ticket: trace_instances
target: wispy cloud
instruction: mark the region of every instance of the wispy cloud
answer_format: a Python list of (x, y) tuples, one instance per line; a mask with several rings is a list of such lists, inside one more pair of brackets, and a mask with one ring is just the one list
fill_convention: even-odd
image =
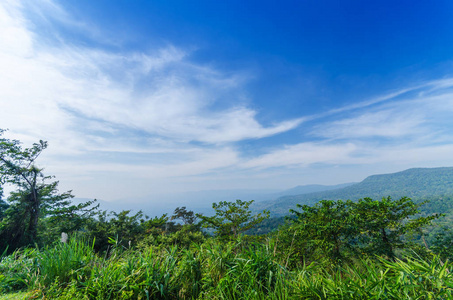
[[(445, 81), (438, 85), (439, 81), (434, 82), (426, 85), (424, 90), (417, 89), (418, 93), (414, 95), (400, 99), (388, 99), (393, 101), (372, 106), (365, 106), (361, 109), (357, 110), (345, 111), (350, 113), (342, 115), (336, 117), (334, 121), (328, 122), (315, 126), (312, 132), (313, 135), (332, 139), (343, 139), (366, 138), (378, 137), (398, 139), (410, 137), (415, 139), (429, 135), (429, 139), (425, 142), (429, 144), (434, 137), (433, 135), (439, 134), (441, 130), (444, 134), (449, 132), (448, 128), (452, 123), (450, 118), (453, 107), (453, 93), (450, 89), (453, 85), (451, 80), (447, 86)], [(407, 93), (416, 89), (406, 91)], [(434, 90), (431, 86), (435, 86)]]
[[(0, 64), (4, 71), (0, 75), (0, 95), (2, 107), (0, 114), (0, 128), (10, 128), (9, 135), (30, 144), (40, 138), (50, 141), (50, 148), (43, 157), (49, 169), (66, 178), (80, 176), (79, 171), (92, 172), (93, 168), (82, 162), (87, 161), (97, 166), (95, 170), (109, 172), (137, 172), (136, 167), (126, 167), (136, 153), (146, 154), (165, 153), (160, 163), (151, 162), (141, 167), (140, 175), (158, 174), (162, 177), (192, 175), (235, 164), (238, 154), (228, 144), (243, 140), (267, 137), (293, 129), (302, 122), (298, 119), (279, 122), (265, 126), (256, 120), (257, 112), (247, 105), (248, 101), (242, 93), (242, 85), (248, 81), (248, 75), (240, 70), (233, 74), (227, 74), (208, 66), (195, 63), (190, 59), (190, 50), (179, 49), (171, 44), (144, 52), (119, 52), (104, 50), (100, 47), (91, 47), (67, 40), (56, 28), (61, 24), (88, 36), (92, 27), (75, 19), (55, 2), (47, 0), (25, 4), (14, 1), (3, 2), (0, 6)], [(113, 153), (123, 153), (118, 163), (103, 163)], [(68, 163), (78, 165), (66, 172)], [(216, 105), (218, 101), (224, 102), (221, 109)], [(203, 145), (190, 145), (200, 141)], [(174, 153), (183, 155), (176, 159)], [(46, 28), (45, 34), (40, 28)]]
[[(259, 122), (259, 111), (253, 108), (253, 102), (245, 88), (251, 79), (248, 69), (227, 73), (208, 65), (197, 63), (192, 59), (192, 50), (179, 48), (170, 43), (144, 51), (114, 51), (108, 46), (121, 41), (106, 39), (102, 29), (86, 20), (78, 20), (55, 1), (46, 0), (23, 2), (7, 0), (0, 3), (0, 104), (0, 128), (10, 128), (9, 136), (29, 144), (39, 139), (49, 140), (51, 146), (42, 157), (49, 173), (58, 175), (63, 187), (73, 188), (79, 197), (124, 198), (133, 190), (136, 196), (152, 188), (158, 190), (170, 189), (183, 182), (189, 187), (198, 180), (218, 180), (241, 186), (253, 181), (254, 187), (286, 181), (301, 184), (304, 179), (311, 183), (327, 183), (321, 179), (328, 177), (312, 166), (323, 165), (335, 168), (354, 165), (389, 165), (393, 167), (453, 165), (452, 148), (453, 78), (448, 78), (417, 83), (383, 95), (331, 109), (321, 113), (267, 123)], [(294, 142), (274, 143), (262, 149), (261, 155), (241, 153), (241, 143), (275, 136), (289, 131)], [(69, 39), (58, 30), (60, 25), (96, 42), (88, 45)]]
[(352, 144), (341, 144), (337, 145), (331, 144), (308, 142), (310, 143), (301, 143), (289, 146), (285, 146), (281, 149), (276, 150), (256, 158), (251, 159), (244, 164), (245, 167), (254, 168), (290, 167), (297, 168), (305, 167), (315, 163), (337, 164), (342, 162), (357, 148)]
[[(217, 70), (191, 62), (186, 51), (171, 46), (154, 50), (149, 53), (115, 53), (68, 44), (50, 45), (40, 43), (40, 36), (31, 31), (21, 12), (22, 7), (10, 4), (7, 11), (4, 6), (1, 12), (5, 30), (3, 36), (7, 37), (1, 45), (2, 52), (1, 63), (9, 72), (1, 76), (3, 99), (12, 99), (6, 108), (10, 115), (30, 115), (27, 107), (37, 112), (34, 128), (39, 129), (42, 123), (48, 123), (42, 129), (47, 132), (56, 122), (64, 132), (73, 126), (74, 112), (77, 118), (83, 117), (98, 121), (106, 127), (113, 125), (119, 125), (143, 131), (167, 138), (185, 141), (199, 141), (209, 143), (225, 143), (252, 138), (259, 138), (276, 134), (295, 128), (301, 122), (297, 120), (286, 121), (266, 127), (255, 120), (256, 112), (240, 102), (241, 95), (236, 92), (246, 78), (240, 75), (226, 75)], [(227, 94), (231, 96), (229, 108), (219, 111), (212, 108), (220, 95)], [(66, 12), (50, 1), (46, 1), (45, 7), (53, 11), (53, 18), (66, 20)], [(6, 121), (12, 128), (19, 129), (11, 118)], [(47, 116), (46, 120), (40, 120), (43, 114)]]
[(412, 111), (393, 109), (383, 109), (376, 111), (356, 113), (356, 116), (322, 124), (315, 127), (311, 134), (331, 139), (349, 139), (372, 138), (380, 137), (385, 138), (402, 138), (406, 136), (420, 134), (419, 128), (424, 122), (424, 116), (417, 111)]
[(318, 164), (329, 165), (333, 166), (364, 165), (372, 166), (376, 164), (386, 165), (403, 168), (417, 166), (438, 166), (453, 165), (453, 160), (449, 152), (453, 147), (453, 135), (451, 131), (453, 124), (452, 114), (453, 110), (453, 79), (444, 79), (427, 82), (371, 100), (365, 100), (356, 104), (333, 109), (323, 114), (313, 115), (306, 118), (308, 124), (303, 124), (314, 141), (281, 146), (271, 147), (266, 154), (253, 158), (242, 164), (243, 167), (264, 169), (269, 168), (306, 168)]

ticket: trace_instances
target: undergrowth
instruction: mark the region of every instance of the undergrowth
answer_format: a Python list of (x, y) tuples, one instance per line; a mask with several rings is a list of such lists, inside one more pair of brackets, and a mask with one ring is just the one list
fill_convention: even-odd
[(149, 247), (138, 249), (126, 249), (114, 245), (106, 255), (95, 254), (93, 244), (77, 239), (71, 239), (67, 244), (59, 243), (51, 247), (19, 250), (1, 259), (0, 266), (0, 294), (28, 291), (28, 298), (43, 299), (453, 299), (453, 278), (450, 261), (443, 262), (436, 257), (426, 259), (410, 258), (392, 261), (377, 257), (359, 260), (345, 264), (330, 265), (324, 262), (315, 262), (290, 269), (286, 269), (284, 258), (280, 260), (266, 243), (245, 243), (239, 239), (235, 242), (223, 243), (212, 238), (201, 244), (193, 244), (187, 248), (171, 247), (167, 248)]

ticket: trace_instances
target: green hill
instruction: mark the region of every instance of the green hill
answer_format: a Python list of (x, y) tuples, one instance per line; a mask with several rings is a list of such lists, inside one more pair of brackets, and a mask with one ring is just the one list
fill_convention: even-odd
[[(453, 167), (445, 167), (441, 168), (415, 168), (396, 173), (370, 176), (361, 182), (343, 188), (327, 191), (281, 197), (276, 200), (257, 203), (254, 208), (257, 210), (267, 209), (271, 211), (272, 216), (278, 216), (287, 215), (290, 209), (296, 207), (296, 204), (313, 204), (320, 200), (327, 199), (345, 199), (355, 200), (366, 197), (370, 197), (376, 199), (389, 196), (396, 198), (406, 196), (418, 201), (429, 200), (435, 200), (431, 205), (431, 209), (443, 205), (440, 200), (446, 198), (450, 199), (453, 194)], [(449, 205), (442, 209), (451, 209)]]

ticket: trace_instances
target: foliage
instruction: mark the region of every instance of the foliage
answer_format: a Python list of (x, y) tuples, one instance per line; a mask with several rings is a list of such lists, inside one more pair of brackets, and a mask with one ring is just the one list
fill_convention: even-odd
[(313, 205), (319, 201), (325, 199), (349, 199), (355, 201), (362, 198), (366, 195), (371, 198), (375, 199), (379, 199), (390, 196), (394, 199), (398, 199), (405, 196), (413, 199), (416, 204), (427, 200), (431, 200), (431, 205), (422, 208), (430, 213), (435, 212), (442, 212), (446, 213), (452, 209), (453, 205), (451, 201), (446, 201), (453, 196), (453, 167), (445, 167), (443, 168), (420, 168), (410, 169), (396, 173), (370, 176), (361, 182), (340, 189), (296, 195), (288, 196), (283, 196), (271, 202), (261, 202), (254, 205), (256, 210), (269, 209), (274, 217), (283, 216), (287, 215), (289, 210), (299, 204)]
[(203, 227), (208, 228), (214, 228), (217, 236), (228, 237), (232, 236), (235, 238), (241, 233), (253, 227), (269, 217), (269, 211), (264, 211), (255, 215), (254, 216), (249, 208), (254, 201), (252, 200), (248, 201), (244, 201), (238, 199), (234, 202), (221, 201), (218, 204), (214, 202), (212, 206), (216, 213), (213, 217), (209, 217), (198, 214), (197, 215), (202, 221)]
[(437, 257), (425, 260), (407, 257), (403, 260), (394, 260), (367, 258), (339, 267), (334, 265), (321, 265), (315, 262), (289, 270), (284, 267), (280, 257), (275, 255), (272, 243), (260, 243), (244, 245), (241, 239), (227, 243), (213, 238), (203, 243), (186, 249), (171, 247), (161, 249), (150, 247), (141, 251), (121, 248), (110, 257), (100, 256), (94, 253), (91, 245), (79, 240), (44, 248), (16, 252), (4, 258), (0, 263), (0, 292), (5, 293), (27, 289), (30, 295), (45, 299), (252, 299), (450, 299), (453, 295), (453, 276), (451, 272), (453, 265), (449, 262), (443, 262)]
[(11, 254), (7, 256), (2, 258), (0, 265), (0, 293), (3, 293), (13, 291), (19, 291), (23, 290), (28, 287), (29, 281), (27, 280), (30, 273), (36, 270), (37, 264), (37, 249), (25, 249), (23, 250), (16, 250)]
[(140, 211), (133, 215), (130, 215), (131, 210), (124, 210), (118, 213), (115, 212), (99, 211), (95, 214), (93, 218), (89, 218), (85, 224), (83, 234), (89, 239), (94, 239), (94, 249), (98, 252), (102, 252), (107, 251), (110, 247), (109, 239), (113, 238), (123, 247), (129, 248), (131, 244), (135, 244), (137, 240), (145, 233), (145, 217), (141, 211)]
[(271, 217), (262, 221), (261, 223), (257, 224), (252, 228), (244, 232), (245, 234), (250, 235), (266, 235), (277, 231), (280, 226), (284, 225), (287, 218), (282, 216), (283, 217)]
[(433, 252), (437, 253), (441, 259), (446, 260), (446, 259), (451, 260), (453, 260), (453, 232), (452, 228), (444, 227), (443, 227), (440, 232), (436, 233), (434, 237), (431, 248)]
[[(19, 141), (0, 138), (0, 184), (8, 183), (18, 188), (18, 191), (12, 193), (8, 200), (11, 204), (5, 212), (0, 227), (0, 236), (2, 241), (7, 244), (2, 245), (3, 250), (8, 245), (14, 248), (33, 243), (37, 241), (38, 222), (44, 202), (48, 200), (49, 192), (53, 192), (56, 188), (57, 183), (48, 184), (44, 184), (45, 180), (50, 178), (43, 175), (42, 170), (35, 166), (35, 161), (41, 153), (47, 146), (46, 142), (40, 141), (29, 148), (22, 149)], [(63, 200), (72, 196), (67, 195), (58, 200)], [(0, 137), (4, 132), (4, 130), (0, 130)]]
[[(269, 211), (253, 214), (249, 207), (254, 201), (221, 202), (212, 204), (216, 214), (208, 217), (189, 211), (184, 207), (177, 207), (173, 215), (150, 218), (140, 211), (134, 214), (128, 210), (117, 212), (98, 211), (94, 201), (72, 206), (70, 192), (58, 193), (58, 181), (51, 182), (34, 163), (48, 143), (41, 141), (30, 148), (23, 149), (18, 141), (0, 138), (0, 184), (9, 183), (16, 187), (5, 202), (0, 199), (0, 294), (20, 292), (30, 299), (305, 299), (449, 299), (453, 298), (452, 251), (453, 232), (451, 228), (431, 227), (431, 238), (426, 242), (422, 229), (437, 220), (440, 207), (444, 212), (453, 211), (453, 205), (440, 200), (451, 200), (451, 194), (432, 199), (433, 205), (419, 214), (422, 202), (417, 203), (406, 197), (397, 200), (387, 197), (377, 200), (364, 198), (357, 201), (323, 200), (313, 205), (298, 205), (298, 210), (291, 210), (293, 217), (268, 220)], [(243, 234), (270, 232), (269, 227), (285, 222), (281, 227), (265, 235), (251, 237)], [(58, 242), (57, 238), (63, 232), (70, 233), (69, 243)], [(200, 226), (215, 229), (216, 237), (206, 236)], [(382, 181), (385, 176), (368, 179), (365, 183)], [(439, 224), (448, 225), (451, 220), (451, 215), (443, 220)], [(450, 168), (441, 170), (447, 181)], [(419, 183), (415, 170), (409, 174)]]
[(450, 283), (453, 279), (449, 270), (451, 264), (444, 264), (435, 256), (432, 260), (427, 261), (415, 259), (398, 260), (394, 262), (383, 259), (376, 261), (367, 259), (359, 262), (357, 264), (339, 268), (332, 272), (327, 269), (311, 265), (298, 272), (293, 282), (295, 291), (294, 298), (305, 299), (401, 299), (451, 299), (453, 292)]
[(117, 244), (124, 248), (129, 248), (135, 246), (142, 248), (152, 245), (157, 246), (161, 246), (177, 245), (187, 247), (193, 242), (200, 242), (204, 240), (204, 236), (200, 229), (200, 225), (192, 222), (187, 222), (187, 224), (176, 224), (170, 221), (166, 214), (159, 217), (149, 218), (140, 211), (132, 215), (130, 210), (125, 210), (118, 213), (114, 212), (100, 211), (92, 218), (87, 219), (85, 223), (83, 235), (88, 238), (95, 240), (94, 246), (95, 252), (107, 252), (111, 247), (111, 239), (113, 238)]
[(345, 252), (351, 248), (353, 243), (352, 239), (357, 235), (357, 228), (354, 222), (354, 216), (349, 209), (352, 205), (352, 201), (340, 201), (324, 200), (313, 206), (303, 205), (298, 205), (302, 212), (291, 210), (297, 217), (296, 221), (301, 229), (302, 238), (310, 242), (309, 246), (319, 250), (327, 257), (335, 261), (341, 260), (345, 258)]
[(182, 221), (184, 225), (190, 225), (195, 223), (197, 219), (197, 217), (194, 213), (193, 211), (187, 211), (185, 206), (181, 207), (177, 207), (175, 210), (173, 216), (169, 219), (174, 220), (180, 220)]
[(47, 212), (47, 216), (41, 219), (38, 225), (38, 236), (41, 244), (47, 245), (52, 243), (60, 237), (62, 232), (67, 233), (76, 233), (81, 230), (85, 229), (86, 224), (96, 215), (99, 205), (100, 204), (95, 205), (96, 200), (93, 200), (78, 204), (64, 203), (64, 205), (59, 204), (54, 206), (53, 210)]
[[(37, 278), (36, 284), (44, 286), (48, 286), (56, 280), (61, 284), (66, 285), (76, 278), (76, 276), (83, 277), (87, 276), (83, 271), (87, 265), (93, 263), (96, 259), (93, 249), (93, 244), (90, 245), (82, 239), (71, 238), (67, 243), (62, 243), (60, 242), (51, 247), (47, 247), (39, 252), (41, 253), (37, 257), (37, 261), (39, 268), (39, 273), (46, 274), (45, 278), (36, 274)], [(33, 276), (31, 273), (29, 276)]]
[(411, 218), (419, 212), (418, 208), (422, 204), (416, 204), (409, 198), (403, 197), (398, 200), (393, 200), (388, 197), (380, 200), (373, 200), (369, 198), (360, 199), (359, 202), (323, 200), (313, 206), (303, 205), (297, 205), (303, 211), (289, 210), (297, 216), (296, 222), (301, 232), (302, 238), (308, 241), (307, 249), (314, 248), (318, 256), (312, 257), (316, 260), (319, 256), (324, 257), (336, 262), (346, 259), (350, 256), (357, 257), (359, 253), (366, 253), (370, 255), (385, 255), (391, 259), (395, 259), (395, 249), (405, 247), (402, 237), (411, 232), (420, 232), (421, 228), (431, 223), (431, 221), (439, 217), (439, 214), (426, 217)]
[(299, 268), (315, 258), (317, 249), (313, 245), (312, 241), (306, 239), (302, 227), (295, 224), (293, 220), (288, 220), (284, 225), (280, 226), (278, 230), (272, 233), (269, 238), (269, 243), (275, 257), (279, 257), (284, 267), (292, 270)]
[(357, 216), (356, 225), (360, 230), (360, 239), (362, 251), (379, 255), (385, 255), (392, 259), (395, 257), (395, 248), (404, 248), (404, 243), (401, 237), (411, 232), (417, 231), (420, 232), (421, 228), (429, 224), (433, 220), (440, 216), (436, 214), (427, 217), (409, 218), (419, 213), (419, 207), (424, 203), (416, 204), (409, 198), (403, 197), (398, 200), (392, 200), (389, 196), (379, 201), (368, 198), (361, 199), (357, 202), (351, 204), (352, 213)]
[[(51, 222), (59, 224), (63, 220), (70, 222), (65, 222), (66, 226), (79, 217), (78, 213), (92, 204), (91, 202), (77, 206), (70, 206), (72, 195), (70, 191), (63, 193), (58, 193), (58, 181), (49, 182), (53, 177), (44, 175), (41, 169), (35, 165), (36, 160), (47, 147), (47, 142), (41, 140), (30, 148), (22, 148), (19, 141), (4, 138), (0, 139), (0, 184), (8, 183), (16, 188), (7, 199), (8, 205), (1, 204), (0, 235), (0, 250), (2, 251), (7, 248), (11, 251), (20, 247), (39, 243), (39, 228), (43, 220), (48, 217)], [(75, 230), (80, 228), (81, 222), (75, 222), (70, 229)], [(0, 128), (0, 138), (4, 132)]]

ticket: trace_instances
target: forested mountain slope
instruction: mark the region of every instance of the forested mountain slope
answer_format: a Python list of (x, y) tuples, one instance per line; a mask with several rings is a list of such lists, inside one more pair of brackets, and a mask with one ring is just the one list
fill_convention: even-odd
[(405, 196), (412, 198), (417, 201), (432, 200), (431, 209), (440, 205), (439, 199), (449, 198), (453, 193), (453, 167), (443, 167), (441, 168), (415, 168), (396, 173), (370, 176), (361, 182), (343, 188), (327, 191), (281, 197), (276, 200), (257, 203), (254, 208), (258, 210), (267, 209), (271, 211), (272, 216), (278, 216), (287, 215), (290, 209), (296, 207), (296, 204), (313, 204), (320, 200), (327, 199), (345, 199), (355, 200), (366, 197), (370, 197), (376, 199), (389, 196), (393, 198), (397, 198)]

